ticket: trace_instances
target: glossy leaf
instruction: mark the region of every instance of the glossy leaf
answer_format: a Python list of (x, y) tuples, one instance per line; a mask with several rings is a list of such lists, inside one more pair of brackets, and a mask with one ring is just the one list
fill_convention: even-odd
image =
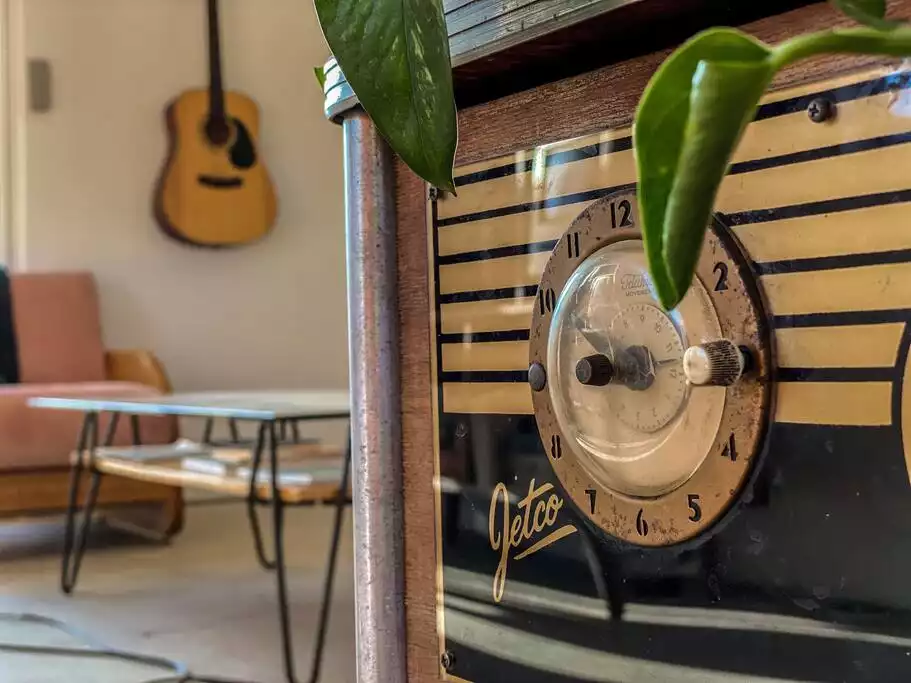
[[(672, 308), (683, 298), (691, 278), (682, 275), (691, 259), (688, 255), (701, 244), (710, 213), (699, 213), (707, 207), (711, 208), (717, 186), (726, 169), (731, 150), (723, 148), (730, 142), (732, 128), (738, 132), (745, 116), (744, 109), (745, 102), (731, 103), (716, 90), (708, 97), (694, 96), (694, 81), (701, 62), (709, 60), (726, 63), (767, 64), (770, 51), (765, 45), (736, 30), (722, 28), (707, 31), (695, 36), (664, 62), (648, 84), (638, 107), (633, 131), (639, 182), (638, 198), (646, 252), (652, 277), (659, 299), (665, 307)], [(713, 127), (702, 131), (691, 125), (691, 103), (696, 104), (701, 126), (715, 118), (725, 133), (717, 139), (713, 139)], [(671, 234), (675, 249), (687, 244), (678, 263), (677, 254), (665, 248), (665, 241)], [(711, 161), (711, 169), (696, 168), (691, 165), (698, 159)], [(710, 194), (696, 197), (690, 194), (697, 185)], [(676, 275), (672, 276), (667, 262), (674, 262)], [(686, 177), (692, 174), (702, 176), (702, 180)], [(706, 73), (701, 71), (699, 84)]]
[(754, 117), (758, 102), (769, 82), (773, 72), (768, 60), (744, 63), (704, 61), (699, 64), (693, 78), (688, 119), (674, 185), (666, 208), (662, 257), (667, 266), (676, 299), (661, 302), (669, 308), (675, 306), (688, 290), (702, 246), (705, 231), (719, 187), (727, 171), (731, 156), (748, 122)]
[(317, 81), (319, 85), (321, 90), (325, 87), (326, 76), (324, 67), (318, 66), (313, 68), (314, 74)]
[(713, 29), (697, 36), (676, 51), (657, 71), (644, 92), (633, 127), (639, 183), (640, 216), (649, 266), (660, 302), (669, 309), (677, 305), (688, 289), (717, 192), (746, 124), (751, 120), (760, 96), (778, 70), (801, 59), (827, 53), (847, 53), (898, 56), (911, 55), (911, 29), (904, 26), (886, 31), (870, 28), (840, 29), (799, 36), (772, 49), (733, 29)]
[(886, 0), (832, 0), (833, 4), (842, 12), (862, 24), (882, 30), (889, 30), (898, 26), (900, 22), (885, 19), (886, 11)]
[(415, 173), (438, 188), (453, 191), (453, 163), (457, 140), (457, 127), (448, 39), (441, 0), (315, 0), (318, 16), (330, 48), (361, 104), (392, 148)]

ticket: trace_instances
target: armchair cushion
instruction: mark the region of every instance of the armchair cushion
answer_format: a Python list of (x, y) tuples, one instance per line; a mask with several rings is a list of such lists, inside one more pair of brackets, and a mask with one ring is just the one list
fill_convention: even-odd
[[(128, 382), (100, 382), (96, 383), (26, 384), (0, 386), (0, 471), (68, 466), (70, 453), (74, 450), (83, 414), (75, 411), (40, 409), (27, 406), (30, 398), (43, 396), (66, 397), (136, 397), (161, 395), (153, 388)], [(176, 420), (168, 417), (142, 417), (140, 421), (140, 434), (143, 443), (152, 444), (170, 443), (176, 438), (177, 430)], [(121, 419), (116, 432), (115, 445), (127, 445), (132, 443), (130, 421)], [(105, 414), (100, 421), (98, 435), (99, 441), (103, 440), (111, 417)]]
[(15, 273), (10, 277), (13, 318), (18, 354), (18, 380), (23, 383), (96, 382), (105, 380), (105, 363), (97, 292), (94, 277), (89, 273)]

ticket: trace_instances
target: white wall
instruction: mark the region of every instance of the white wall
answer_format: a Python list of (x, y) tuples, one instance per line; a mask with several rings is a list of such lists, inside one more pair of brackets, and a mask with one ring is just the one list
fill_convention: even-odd
[[(11, 220), (12, 264), (18, 270), (89, 269), (96, 274), (100, 288), (105, 341), (111, 347), (148, 347), (163, 359), (177, 390), (347, 386), (347, 357), (341, 130), (323, 119), (321, 95), (311, 70), (328, 55), (309, 0), (222, 0), (222, 29), (226, 86), (248, 92), (262, 106), (262, 153), (278, 190), (281, 211), (275, 230), (264, 242), (235, 251), (209, 252), (176, 244), (159, 231), (150, 213), (153, 188), (167, 149), (162, 116), (166, 103), (183, 89), (206, 85), (205, 0), (9, 0), (10, 79), (12, 83), (13, 205)], [(25, 59), (32, 57), (49, 59), (53, 72), (53, 109), (40, 115), (25, 111)]]

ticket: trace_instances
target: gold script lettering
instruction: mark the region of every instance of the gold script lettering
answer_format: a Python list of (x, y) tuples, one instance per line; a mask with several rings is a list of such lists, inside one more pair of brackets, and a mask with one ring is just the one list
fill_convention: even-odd
[[(501, 555), (493, 578), (493, 598), (498, 604), (502, 599), (505, 588), (511, 549), (518, 549), (523, 541), (531, 541), (535, 535), (555, 525), (559, 511), (563, 505), (563, 500), (552, 491), (554, 485), (547, 483), (535, 489), (535, 479), (531, 479), (527, 495), (517, 503), (518, 513), (511, 518), (508, 491), (505, 484), (499, 483), (495, 488), (491, 499), (488, 522), (490, 548)], [(523, 559), (573, 533), (577, 530), (574, 525), (568, 524), (559, 527), (512, 557), (517, 561)]]

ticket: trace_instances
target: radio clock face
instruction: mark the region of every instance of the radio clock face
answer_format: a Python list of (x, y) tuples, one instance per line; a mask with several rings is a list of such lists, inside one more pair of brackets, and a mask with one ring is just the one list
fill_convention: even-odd
[(578, 508), (610, 535), (641, 545), (669, 545), (695, 537), (716, 522), (738, 498), (758, 453), (767, 409), (769, 350), (758, 293), (733, 236), (715, 221), (705, 241), (696, 280), (677, 309), (665, 312), (654, 295), (639, 229), (635, 194), (614, 194), (594, 204), (577, 218), (554, 250), (541, 281), (531, 330), (530, 373), (537, 424), (554, 470)]

